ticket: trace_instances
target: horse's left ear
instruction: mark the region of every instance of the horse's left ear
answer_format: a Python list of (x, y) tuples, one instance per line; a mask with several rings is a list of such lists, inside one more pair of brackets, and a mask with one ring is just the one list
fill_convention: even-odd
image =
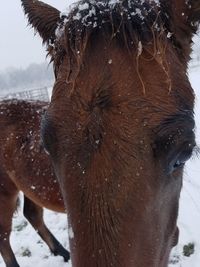
[(40, 1), (36, 0), (21, 0), (22, 6), (24, 10), (24, 13), (27, 15), (29, 24), (33, 26), (33, 27), (39, 34), (41, 36), (44, 43), (48, 44), (54, 40), (55, 38), (55, 32), (57, 27), (60, 20), (60, 11), (53, 7)]

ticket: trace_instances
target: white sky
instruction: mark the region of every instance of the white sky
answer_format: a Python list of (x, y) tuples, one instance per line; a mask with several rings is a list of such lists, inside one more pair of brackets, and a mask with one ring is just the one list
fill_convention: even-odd
[[(45, 61), (46, 54), (45, 47), (42, 47), (42, 43), (40, 38), (38, 35), (34, 36), (34, 30), (27, 25), (27, 20), (23, 13), (20, 0), (1, 0), (0, 17), (0, 72), (9, 67), (25, 68), (31, 63), (35, 62), (38, 63)], [(75, 1), (69, 0), (44, 0), (44, 2), (50, 4), (55, 7), (62, 11), (64, 10), (69, 3)]]

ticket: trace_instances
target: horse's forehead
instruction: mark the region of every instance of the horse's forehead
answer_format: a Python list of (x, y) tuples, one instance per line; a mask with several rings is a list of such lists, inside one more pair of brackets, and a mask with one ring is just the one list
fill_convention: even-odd
[[(142, 90), (141, 82), (145, 83), (147, 88), (147, 94), (148, 92), (148, 88), (154, 91), (159, 90), (161, 94), (168, 94), (172, 91), (176, 92), (176, 89), (181, 94), (185, 91), (192, 95), (192, 89), (189, 82), (186, 68), (180, 64), (179, 58), (170, 43), (164, 52), (158, 50), (153, 52), (153, 45), (148, 47), (136, 47), (131, 51), (117, 44), (117, 41), (113, 41), (109, 44), (103, 41), (101, 34), (94, 44), (88, 49), (83, 61), (83, 67), (80, 72), (79, 79), (82, 83), (87, 82), (84, 78), (84, 74), (95, 83), (101, 83), (103, 80), (115, 86), (116, 87), (128, 84), (132, 84), (135, 86), (130, 90)], [(164, 47), (166, 45), (164, 42), (159, 45)], [(158, 55), (155, 55), (157, 51)]]
[[(65, 34), (61, 37), (58, 32), (58, 43), (65, 46), (66, 50), (65, 61), (62, 61), (61, 75), (64, 79), (76, 84), (76, 88), (81, 88), (80, 95), (86, 92), (84, 97), (88, 100), (94, 94), (96, 90), (110, 88), (109, 93), (115, 96), (122, 96), (127, 98), (140, 97), (146, 105), (150, 102), (153, 106), (156, 103), (174, 112), (179, 109), (192, 109), (194, 99), (192, 90), (188, 81), (185, 64), (181, 64), (180, 58), (171, 40), (167, 36), (168, 32), (165, 24), (166, 14), (162, 17), (158, 11), (162, 9), (160, 2), (156, 0), (142, 1), (124, 1), (126, 6), (121, 5), (117, 6), (119, 1), (105, 1), (110, 4), (106, 6), (104, 1), (100, 1), (93, 5), (91, 1), (83, 1), (70, 14), (71, 17), (66, 18), (65, 25), (61, 27), (70, 38), (66, 40)], [(113, 15), (112, 20), (108, 22), (109, 27), (114, 26), (113, 36), (110, 30), (105, 33), (106, 29), (105, 25), (98, 27), (103, 21), (103, 16), (101, 12), (97, 14), (101, 10), (106, 16), (111, 13)], [(116, 18), (120, 18), (125, 27), (130, 26), (131, 32), (124, 30), (124, 34), (116, 32), (116, 27), (123, 33), (120, 22), (115, 22)], [(145, 28), (147, 37), (151, 29), (154, 33), (149, 38), (149, 42), (142, 40), (145, 35)], [(119, 11), (114, 9), (115, 5), (123, 10), (125, 18), (121, 16)], [(136, 22), (137, 26), (132, 23)]]
[[(160, 40), (168, 39), (170, 44), (172, 33), (170, 33), (169, 16), (159, 0), (153, 0), (133, 1), (127, 0), (122, 2), (117, 0), (103, 1), (95, 2), (91, 0), (84, 0), (76, 4), (65, 13), (61, 13), (61, 21), (58, 25), (56, 32), (57, 38), (55, 42), (55, 48), (53, 54), (57, 60), (54, 62), (56, 66), (60, 64), (60, 59), (65, 53), (68, 60), (68, 68), (72, 68), (73, 73), (73, 68), (74, 61), (81, 62), (85, 51), (94, 39), (99, 40), (95, 43), (99, 50), (98, 53), (102, 55), (105, 51), (106, 46), (103, 42), (107, 31), (107, 41), (113, 44), (116, 39), (118, 43), (123, 43), (125, 56), (125, 50), (134, 47), (136, 54), (140, 55), (142, 53), (143, 45), (150, 43), (155, 51), (152, 51), (152, 54), (158, 54), (162, 52), (161, 49), (165, 51), (165, 45)], [(159, 51), (158, 46), (162, 46)]]
[[(139, 51), (139, 47), (134, 49), (131, 52), (123, 48), (114, 40), (109, 44), (100, 35), (88, 47), (85, 52), (82, 65), (75, 81), (75, 91), (79, 91), (81, 98), (89, 102), (98, 91), (105, 91), (115, 102), (121, 101), (134, 103), (138, 106), (139, 104), (143, 108), (148, 107), (150, 112), (151, 106), (155, 109), (160, 107), (166, 111), (160, 112), (160, 118), (164, 112), (176, 113), (179, 110), (193, 110), (194, 95), (185, 69), (181, 66), (178, 58), (175, 53), (171, 53), (172, 48), (166, 49), (163, 58), (156, 57), (154, 58), (145, 51)], [(65, 71), (63, 71), (63, 77), (65, 80)], [(64, 69), (66, 68), (66, 64), (64, 64)], [(63, 98), (63, 102), (67, 98)], [(158, 60), (163, 59), (163, 62)]]

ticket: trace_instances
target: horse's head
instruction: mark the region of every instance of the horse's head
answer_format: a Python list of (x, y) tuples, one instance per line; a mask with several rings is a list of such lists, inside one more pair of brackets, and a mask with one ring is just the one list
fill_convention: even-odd
[(51, 156), (62, 190), (68, 213), (73, 266), (102, 267), (115, 266), (132, 267), (166, 267), (171, 248), (177, 243), (178, 231), (176, 224), (184, 164), (190, 157), (195, 146), (193, 112), (194, 96), (187, 74), (187, 65), (191, 50), (192, 36), (197, 30), (200, 18), (200, 0), (168, 0), (103, 1), (84, 0), (77, 4), (65, 15), (55, 9), (36, 0), (22, 0), (23, 6), (30, 22), (39, 33), (46, 44), (53, 61), (56, 78), (51, 103), (43, 123), (43, 135), (44, 143)]

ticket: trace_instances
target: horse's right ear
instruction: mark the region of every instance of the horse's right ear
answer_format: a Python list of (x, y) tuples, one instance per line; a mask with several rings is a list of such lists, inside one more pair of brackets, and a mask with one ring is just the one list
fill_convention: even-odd
[(191, 43), (192, 37), (197, 31), (200, 23), (200, 0), (171, 0), (165, 1), (167, 0), (161, 0), (164, 5), (168, 5), (169, 10), (171, 10), (170, 19), (172, 24), (173, 29), (172, 30), (178, 41), (183, 42), (187, 42)]
[(55, 37), (55, 32), (57, 27), (60, 20), (60, 11), (59, 11), (55, 8), (49, 5), (37, 0), (21, 0), (22, 6), (24, 10), (24, 13), (27, 15), (29, 24), (38, 32), (41, 37), (43, 41), (43, 43), (49, 44), (50, 42), (54, 41)]

